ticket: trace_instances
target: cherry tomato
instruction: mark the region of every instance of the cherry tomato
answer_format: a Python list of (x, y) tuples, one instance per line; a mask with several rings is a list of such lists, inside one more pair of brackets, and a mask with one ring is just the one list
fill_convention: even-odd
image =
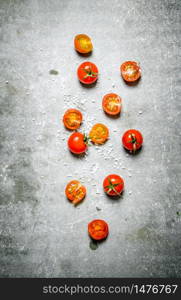
[(68, 199), (74, 204), (76, 204), (82, 201), (84, 198), (86, 194), (86, 188), (79, 182), (80, 181), (74, 180), (68, 183), (65, 190), (65, 193)]
[(138, 80), (141, 76), (141, 69), (138, 63), (133, 61), (127, 61), (123, 63), (120, 68), (121, 72), (121, 74), (124, 80), (128, 82), (133, 82)]
[(84, 34), (79, 34), (75, 36), (74, 40), (74, 44), (76, 51), (78, 51), (80, 53), (84, 54), (88, 53), (92, 51), (93, 47), (90, 37)]
[(123, 146), (128, 150), (132, 152), (134, 152), (140, 148), (142, 146), (143, 142), (143, 138), (142, 134), (138, 130), (132, 129), (130, 129), (123, 134), (122, 139)]
[(116, 115), (120, 113), (121, 109), (121, 99), (117, 94), (111, 93), (109, 94), (107, 94), (103, 97), (102, 104), (103, 109), (107, 114), (112, 115)]
[(69, 129), (72, 130), (78, 129), (80, 127), (82, 120), (82, 114), (79, 110), (73, 109), (69, 109), (64, 113), (63, 120), (64, 126)]
[(91, 84), (95, 82), (97, 80), (98, 76), (98, 69), (96, 65), (90, 62), (84, 62), (78, 67), (77, 72), (77, 73), (79, 81), (83, 83), (84, 84)]
[(89, 137), (92, 142), (96, 144), (102, 144), (107, 140), (109, 135), (109, 131), (107, 127), (104, 124), (98, 123), (94, 125), (91, 130), (89, 134)]
[(76, 132), (72, 134), (71, 135), (68, 140), (68, 147), (71, 152), (75, 154), (79, 154), (83, 153), (87, 150), (87, 146), (88, 138), (83, 134), (79, 132)]
[(88, 224), (88, 232), (91, 238), (95, 240), (100, 240), (105, 239), (108, 235), (109, 232), (108, 225), (104, 220), (94, 220)]
[(112, 175), (109, 175), (104, 179), (103, 184), (104, 191), (110, 196), (120, 196), (124, 188), (124, 181), (120, 176), (115, 174), (110, 174)]

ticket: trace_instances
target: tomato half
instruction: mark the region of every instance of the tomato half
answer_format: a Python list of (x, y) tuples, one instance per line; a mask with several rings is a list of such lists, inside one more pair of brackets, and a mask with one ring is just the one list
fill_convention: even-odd
[(89, 137), (92, 142), (96, 144), (102, 144), (108, 139), (109, 135), (109, 131), (107, 127), (104, 124), (98, 123), (94, 125), (91, 130), (89, 134)]
[(93, 47), (90, 37), (84, 34), (79, 34), (75, 36), (74, 41), (74, 46), (77, 52), (78, 51), (80, 53), (84, 54), (88, 53), (92, 51)]
[(103, 97), (102, 104), (103, 109), (107, 114), (112, 115), (116, 115), (120, 113), (121, 109), (121, 100), (120, 96), (116, 95), (118, 94), (111, 93), (109, 94), (107, 94)]
[(86, 194), (86, 189), (79, 181), (75, 180), (73, 180), (68, 183), (65, 190), (66, 197), (74, 204), (76, 204), (82, 201), (84, 198)]
[(91, 84), (95, 82), (98, 78), (98, 69), (96, 65), (90, 62), (84, 62), (78, 67), (77, 72), (77, 73), (79, 81), (83, 83), (84, 84)]
[(73, 109), (69, 109), (64, 113), (63, 120), (64, 126), (69, 129), (72, 130), (78, 129), (80, 127), (82, 120), (82, 114), (79, 110)]
[(108, 235), (109, 232), (108, 225), (104, 220), (94, 220), (88, 224), (88, 232), (91, 238), (95, 240), (100, 240), (105, 239)]
[(138, 80), (141, 76), (141, 69), (138, 63), (133, 61), (127, 61), (123, 63), (120, 68), (121, 72), (121, 74), (124, 80), (128, 82), (133, 82)]
[(143, 142), (143, 138), (142, 134), (138, 130), (132, 129), (130, 129), (123, 134), (122, 139), (123, 146), (128, 150), (132, 152), (134, 152), (140, 148), (142, 146)]
[(72, 134), (71, 135), (68, 140), (68, 147), (71, 152), (75, 154), (79, 154), (84, 153), (87, 149), (87, 137), (83, 134), (79, 132), (76, 132)]
[(115, 174), (110, 174), (112, 175), (109, 175), (104, 179), (103, 184), (104, 191), (110, 196), (120, 196), (124, 188), (124, 180), (120, 176)]

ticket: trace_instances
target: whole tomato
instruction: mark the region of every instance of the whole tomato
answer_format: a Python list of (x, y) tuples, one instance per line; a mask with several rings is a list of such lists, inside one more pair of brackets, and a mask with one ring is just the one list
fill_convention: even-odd
[(103, 182), (103, 186), (105, 193), (106, 193), (110, 196), (120, 196), (124, 188), (124, 180), (118, 175), (114, 174), (110, 174), (105, 178)]
[(134, 129), (130, 129), (125, 132), (122, 137), (122, 142), (125, 149), (129, 150), (129, 151), (134, 153), (135, 152), (139, 149), (140, 149), (143, 143), (143, 137), (140, 131)]
[(80, 154), (85, 153), (86, 149), (87, 151), (88, 138), (83, 134), (79, 132), (73, 132), (75, 133), (71, 134), (68, 140), (68, 147), (71, 152), (75, 154)]
[(84, 62), (78, 67), (77, 72), (77, 74), (79, 81), (86, 85), (94, 83), (98, 78), (98, 69), (96, 65), (91, 62)]

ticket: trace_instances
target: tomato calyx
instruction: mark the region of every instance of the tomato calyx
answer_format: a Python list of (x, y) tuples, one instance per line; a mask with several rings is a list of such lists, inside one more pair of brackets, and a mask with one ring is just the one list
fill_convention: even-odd
[(107, 193), (111, 193), (109, 192), (113, 191), (118, 195), (120, 196), (120, 193), (118, 192), (117, 191), (115, 188), (117, 186), (123, 183), (114, 183), (116, 184), (112, 183), (112, 182), (110, 178), (108, 178), (109, 184), (110, 185), (105, 186), (105, 189), (108, 189)]
[(84, 133), (83, 136), (84, 136), (83, 140), (86, 145), (88, 146), (92, 145), (88, 142), (90, 141), (90, 137), (88, 136)]
[(134, 153), (137, 149), (137, 145), (139, 145), (138, 141), (137, 143), (137, 139), (135, 135), (136, 134), (131, 133), (130, 135), (131, 137), (131, 141), (128, 142), (132, 144), (133, 144), (133, 151)]
[(83, 68), (81, 69), (87, 74), (82, 78), (93, 77), (93, 78), (97, 77), (98, 73), (92, 71), (92, 70), (91, 66), (86, 66)]

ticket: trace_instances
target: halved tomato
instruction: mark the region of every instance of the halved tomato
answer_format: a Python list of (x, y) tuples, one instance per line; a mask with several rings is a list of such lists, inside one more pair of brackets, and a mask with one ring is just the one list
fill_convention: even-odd
[(131, 130), (128, 130), (123, 134), (122, 139), (123, 146), (128, 150), (132, 152), (134, 152), (140, 148), (142, 146), (143, 142), (143, 138), (142, 133), (137, 130), (133, 129), (129, 129)]
[(79, 81), (83, 83), (84, 84), (91, 84), (95, 82), (98, 78), (98, 69), (96, 65), (91, 62), (84, 62), (78, 67), (77, 72), (77, 73)]
[(121, 100), (120, 96), (116, 95), (118, 94), (111, 93), (109, 94), (107, 94), (103, 97), (102, 104), (103, 109), (107, 114), (112, 115), (116, 115), (120, 113), (121, 109)]
[(120, 68), (121, 72), (121, 74), (124, 80), (128, 82), (133, 82), (138, 80), (141, 76), (141, 70), (140, 66), (137, 62), (133, 61), (127, 61), (123, 63)]
[(120, 196), (124, 188), (124, 182), (123, 178), (122, 178), (118, 175), (114, 174), (110, 174), (105, 178), (103, 182), (103, 186), (105, 193), (106, 193), (110, 196)]
[(105, 239), (108, 235), (109, 232), (108, 225), (104, 220), (101, 220), (97, 219), (99, 220), (94, 220), (88, 224), (88, 232), (91, 238), (95, 240), (100, 240)]
[(92, 142), (96, 144), (102, 144), (108, 139), (109, 135), (109, 131), (107, 127), (104, 124), (98, 123), (94, 125), (91, 130), (89, 134), (89, 137)]
[(77, 204), (83, 200), (86, 194), (86, 190), (85, 186), (82, 185), (79, 181), (75, 180), (73, 180), (68, 183), (65, 190), (65, 193), (67, 197), (73, 204)]
[(79, 34), (75, 36), (74, 40), (74, 44), (76, 51), (78, 51), (80, 53), (84, 54), (88, 53), (92, 51), (93, 47), (90, 37), (85, 34)]
[(64, 113), (63, 120), (64, 126), (69, 129), (72, 130), (78, 129), (80, 127), (82, 120), (82, 114), (79, 110), (75, 109), (69, 109)]

